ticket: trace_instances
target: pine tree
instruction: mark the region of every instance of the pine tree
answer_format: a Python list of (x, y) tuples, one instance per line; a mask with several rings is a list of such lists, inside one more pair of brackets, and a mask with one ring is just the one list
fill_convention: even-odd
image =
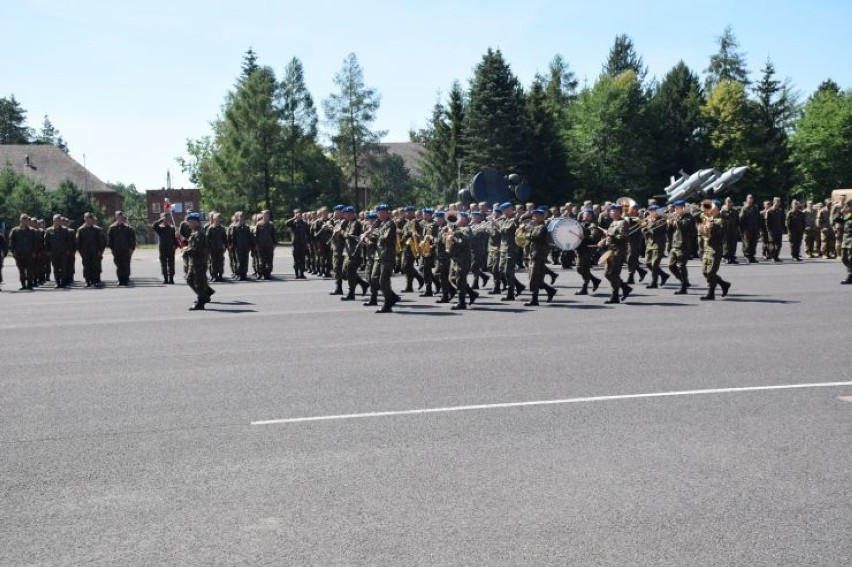
[(736, 81), (745, 85), (749, 85), (748, 74), (744, 54), (737, 51), (739, 44), (734, 34), (731, 26), (727, 26), (721, 36), (717, 38), (719, 45), (719, 51), (710, 57), (710, 63), (705, 72), (707, 76), (705, 80), (705, 92), (709, 94), (721, 81)]
[(654, 169), (652, 181), (653, 188), (660, 189), (668, 185), (670, 176), (675, 175), (681, 170), (691, 173), (703, 167), (701, 141), (699, 134), (701, 127), (701, 106), (703, 102), (698, 77), (681, 61), (669, 71), (655, 90), (649, 103), (649, 128), (653, 135)]
[(286, 67), (280, 87), (282, 119), (282, 154), (284, 158), (284, 173), (288, 190), (287, 195), (289, 200), (298, 200), (298, 187), (304, 185), (304, 165), (312, 153), (311, 149), (316, 143), (318, 118), (312, 97), (304, 81), (304, 73), (301, 61), (294, 57)]
[(368, 158), (385, 132), (371, 130), (371, 126), (375, 119), (381, 98), (375, 89), (365, 86), (363, 72), (354, 53), (350, 53), (344, 61), (343, 67), (333, 79), (338, 92), (330, 95), (323, 104), (327, 120), (333, 125), (334, 131), (332, 135), (332, 154), (352, 186), (356, 201), (363, 206), (364, 200), (360, 193), (362, 182), (368, 174)]
[(465, 169), (471, 173), (488, 166), (507, 173), (511, 172), (524, 173), (529, 165), (527, 139), (529, 131), (523, 90), (518, 80), (512, 73), (499, 50), (495, 51), (489, 49), (475, 69), (470, 88), (464, 123), (464, 139)]
[(59, 148), (66, 153), (69, 151), (67, 145), (57, 129), (53, 125), (49, 119), (48, 115), (45, 114), (42, 128), (33, 143), (40, 144), (53, 145)]
[(244, 53), (241, 70), (242, 70), (241, 74), (238, 80), (237, 86), (243, 83), (256, 71), (260, 68), (257, 62), (257, 55), (251, 47)]
[(644, 83), (645, 78), (647, 74), (647, 69), (642, 59), (636, 52), (632, 39), (624, 33), (616, 36), (614, 44), (609, 53), (607, 61), (604, 66), (603, 72), (611, 77), (615, 77), (628, 70), (634, 71), (640, 83)]
[(31, 144), (32, 132), (26, 125), (26, 112), (15, 98), (13, 94), (6, 98), (0, 98), (0, 144)]
[(533, 190), (533, 197), (536, 202), (554, 204), (562, 202), (572, 196), (571, 181), (567, 157), (557, 124), (554, 122), (553, 109), (543, 83), (539, 80), (535, 80), (527, 96), (527, 110), (531, 127), (529, 143), (530, 166), (528, 179)]

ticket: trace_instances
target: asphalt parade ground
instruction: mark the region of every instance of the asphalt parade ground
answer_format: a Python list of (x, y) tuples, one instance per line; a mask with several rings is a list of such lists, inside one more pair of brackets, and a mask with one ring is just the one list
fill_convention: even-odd
[(720, 274), (733, 284), (729, 297), (701, 303), (705, 287), (696, 260), (689, 264), (693, 285), (688, 296), (675, 296), (673, 283), (655, 291), (638, 284), (626, 304), (609, 306), (605, 281), (595, 296), (576, 297), (577, 273), (559, 269), (555, 301), (533, 308), (483, 295), (470, 310), (460, 313), (409, 292), (391, 315), (331, 295), (331, 280), (294, 281), (288, 249), (278, 249), (274, 281), (213, 284), (217, 292), (206, 312), (186, 311), (194, 298), (186, 285), (162, 286), (155, 250), (139, 250), (133, 260), (132, 287), (118, 289), (110, 256), (104, 260), (103, 290), (77, 287), (17, 292), (15, 264), (7, 257), (0, 303), (0, 392), (0, 565), (852, 565), (852, 302), (852, 286), (838, 285), (845, 272), (840, 262), (826, 260), (722, 266)]

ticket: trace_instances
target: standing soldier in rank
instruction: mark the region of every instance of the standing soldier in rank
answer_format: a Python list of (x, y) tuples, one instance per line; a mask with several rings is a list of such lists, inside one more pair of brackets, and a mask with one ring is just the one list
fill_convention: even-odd
[(723, 257), (728, 264), (737, 264), (737, 245), (740, 234), (739, 225), (739, 216), (733, 204), (733, 200), (729, 197), (727, 197), (720, 212), (720, 218), (722, 219), (724, 227), (724, 234)]
[(159, 219), (153, 223), (151, 228), (158, 235), (158, 240), (159, 258), (164, 284), (174, 284), (175, 264), (175, 255), (178, 243), (178, 236), (176, 228), (172, 225), (171, 218), (165, 213), (161, 213)]
[(821, 233), (822, 245), (822, 256), (828, 259), (836, 258), (835, 235), (831, 225), (830, 215), (831, 205), (830, 199), (826, 199), (824, 204), (817, 213), (817, 224)]
[(9, 234), (9, 248), (11, 251), (18, 269), (21, 286), (20, 290), (32, 290), (36, 284), (36, 245), (38, 236), (36, 231), (31, 228), (29, 215), (21, 214), (19, 226), (12, 228)]
[(67, 271), (69, 253), (73, 259), (74, 249), (74, 233), (62, 225), (62, 216), (56, 213), (53, 217), (53, 225), (45, 231), (44, 242), (45, 250), (52, 264), (54, 277), (57, 288), (64, 288), (71, 282)]
[(836, 220), (841, 226), (843, 230), (843, 239), (841, 245), (841, 258), (843, 263), (847, 270), (847, 278), (840, 283), (844, 285), (852, 285), (852, 201), (846, 201), (841, 209), (841, 213)]
[(136, 247), (136, 235), (134, 229), (126, 224), (126, 217), (122, 211), (117, 211), (115, 223), (111, 224), (107, 231), (107, 245), (111, 250), (116, 268), (116, 272), (119, 286), (128, 286), (130, 281), (132, 255)]
[(274, 224), (271, 220), (271, 214), (269, 210), (263, 210), (255, 226), (255, 240), (257, 249), (258, 265), (258, 279), (271, 280), (272, 276), (275, 246), (277, 242), (277, 238)]
[(739, 218), (740, 233), (743, 241), (743, 253), (749, 263), (757, 263), (756, 256), (758, 238), (761, 230), (761, 215), (752, 195), (748, 195), (744, 204), (740, 211)]
[(221, 214), (217, 212), (213, 212), (210, 216), (210, 223), (206, 229), (205, 234), (209, 251), (209, 270), (212, 281), (219, 282), (223, 282), (224, 268), (224, 261), (225, 251), (227, 247), (227, 232), (221, 223)]
[(807, 224), (805, 212), (801, 211), (799, 202), (796, 200), (792, 200), (791, 207), (786, 216), (786, 225), (792, 258), (797, 261), (802, 261), (801, 254), (801, 247)]
[(235, 220), (228, 230), (228, 247), (233, 250), (236, 260), (237, 275), (239, 281), (248, 281), (249, 254), (254, 247), (254, 238), (250, 228), (244, 222), (242, 211), (238, 211), (235, 215)]
[(0, 230), (0, 284), (4, 283), (2, 274), (4, 261), (8, 253), (8, 246), (7, 241), (4, 234), (2, 230)]
[(707, 200), (702, 203), (703, 209), (702, 220), (698, 230), (705, 242), (704, 243), (702, 260), (703, 274), (707, 282), (708, 290), (705, 296), (699, 297), (702, 301), (715, 299), (715, 291), (718, 284), (721, 288), (723, 298), (727, 295), (731, 284), (718, 276), (723, 251), (724, 231), (724, 226), (719, 214), (719, 202)]
[(84, 225), (77, 230), (76, 241), (76, 248), (81, 257), (86, 286), (100, 288), (104, 286), (101, 279), (103, 254), (107, 244), (104, 232), (96, 223), (97, 219), (93, 213), (87, 212), (84, 216)]
[(550, 251), (550, 245), (548, 241), (548, 233), (545, 221), (548, 209), (541, 207), (532, 210), (533, 225), (529, 228), (527, 237), (530, 247), (529, 262), (528, 266), (529, 272), (529, 286), (532, 296), (525, 306), (539, 306), (538, 297), (542, 288), (547, 292), (547, 302), (550, 303), (557, 290), (544, 282), (546, 264)]
[(297, 279), (305, 279), (306, 263), (307, 256), (310, 249), (310, 226), (304, 219), (301, 210), (297, 209), (294, 212), (294, 217), (286, 221), (285, 225), (291, 232), (295, 277)]
[(780, 252), (782, 243), (785, 220), (784, 212), (781, 206), (781, 201), (780, 197), (775, 197), (770, 208), (766, 211), (765, 222), (767, 237), (768, 253), (770, 258), (776, 262), (783, 262), (780, 258)]
[(835, 257), (840, 256), (842, 259), (842, 246), (844, 235), (843, 209), (845, 204), (845, 196), (832, 205), (829, 217), (830, 222), (833, 229), (835, 242)]
[(816, 223), (816, 212), (812, 201), (808, 200), (804, 209), (805, 225), (804, 233), (805, 245), (805, 253), (808, 258), (814, 258), (819, 252), (819, 245), (820, 237), (819, 230)]

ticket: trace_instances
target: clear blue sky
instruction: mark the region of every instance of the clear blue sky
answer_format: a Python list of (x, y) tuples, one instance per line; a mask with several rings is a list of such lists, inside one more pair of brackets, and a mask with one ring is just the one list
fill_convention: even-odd
[(279, 76), (293, 55), (303, 60), (307, 82), (322, 117), (321, 102), (333, 89), (332, 81), (348, 52), (355, 52), (364, 70), (366, 83), (381, 92), (382, 102), (375, 128), (389, 131), (384, 141), (406, 141), (409, 129), (423, 127), (439, 94), (444, 95), (455, 78), (466, 85), (487, 47), (499, 48), (525, 86), (559, 52), (582, 81), (594, 82), (617, 33), (628, 33), (649, 68), (649, 76), (661, 77), (682, 58), (695, 72), (703, 72), (725, 26), (731, 24), (755, 78), (767, 57), (771, 57), (781, 78), (788, 77), (805, 98), (828, 76), (845, 88), (852, 88), (852, 2), (845, 0), (792, 1), (788, 0), (528, 1), (434, 0), (428, 2), (307, 0), (302, 2), (193, 0), (100, 1), (24, 0), (3, 5), (4, 50), (0, 50), (0, 96), (14, 95), (28, 112), (28, 125), (39, 128), (46, 113), (71, 147), (71, 154), (104, 180), (136, 184), (140, 190), (164, 186), (166, 170), (171, 170), (174, 186), (190, 186), (174, 160), (185, 153), (185, 139), (205, 135), (239, 72), (243, 52), (253, 46), (261, 64), (273, 66)]

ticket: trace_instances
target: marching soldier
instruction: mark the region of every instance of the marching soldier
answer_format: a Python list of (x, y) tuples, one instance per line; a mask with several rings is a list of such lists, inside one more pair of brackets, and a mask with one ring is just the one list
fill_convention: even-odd
[(781, 250), (785, 220), (784, 212), (781, 206), (781, 199), (778, 197), (774, 197), (771, 208), (766, 212), (765, 221), (768, 251), (769, 257), (776, 262), (783, 262), (780, 258), (780, 250)]
[[(240, 276), (238, 274), (237, 259), (236, 254), (234, 248), (227, 243), (227, 250), (229, 261), (229, 266), (231, 270), (231, 279), (236, 279)], [(236, 222), (236, 213), (231, 218), (231, 222), (227, 228), (226, 226), (226, 243), (229, 242), (229, 236), (231, 228)]]
[(31, 219), (31, 227), (35, 230), (37, 235), (36, 244), (36, 275), (37, 273), (36, 287), (44, 284), (50, 280), (51, 262), (49, 257), (45, 249), (45, 221), (42, 219)]
[(391, 313), (393, 305), (400, 299), (391, 288), (391, 277), (393, 273), (396, 259), (396, 226), (391, 217), (389, 204), (381, 204), (376, 207), (378, 222), (375, 229), (376, 235), (376, 253), (371, 280), (372, 295), (369, 301), (364, 305), (373, 306), (377, 305), (377, 290), (381, 290), (383, 297), (383, 305), (376, 313)]
[(670, 226), (674, 229), (669, 258), (669, 268), (671, 272), (681, 283), (680, 289), (674, 293), (677, 295), (686, 294), (689, 284), (687, 264), (691, 244), (689, 239), (694, 231), (694, 218), (685, 211), (685, 202), (677, 199), (674, 203), (674, 215), (669, 221)]
[(402, 258), (401, 262), (402, 271), (406, 279), (406, 285), (402, 292), (413, 292), (413, 282), (416, 278), (418, 282), (418, 289), (422, 289), (425, 282), (424, 278), (418, 273), (415, 264), (415, 253), (412, 249), (412, 242), (416, 243), (422, 230), (420, 221), (416, 219), (416, 208), (411, 205), (404, 207), (405, 217), (401, 233), (402, 243)]
[(362, 262), (362, 254), (361, 237), (364, 230), (362, 223), (356, 217), (354, 207), (348, 206), (342, 210), (345, 222), (345, 228), (343, 233), (344, 255), (343, 270), (348, 286), (348, 294), (340, 299), (344, 301), (355, 300), (355, 288), (360, 285), (362, 289), (362, 295), (365, 295), (370, 284), (359, 276), (358, 270)]
[(208, 249), (205, 234), (201, 227), (200, 220), (200, 214), (194, 211), (186, 216), (186, 221), (190, 230), (182, 256), (188, 260), (187, 284), (196, 293), (196, 303), (188, 309), (192, 311), (205, 309), (205, 304), (209, 302), (214, 291), (210, 288), (207, 282), (208, 256)]
[(61, 215), (55, 214), (53, 217), (53, 225), (45, 231), (44, 240), (44, 246), (46, 253), (50, 259), (53, 269), (54, 280), (57, 288), (65, 288), (69, 283), (69, 276), (67, 272), (68, 260), (69, 253), (73, 259), (74, 249), (74, 237), (72, 231), (63, 226)]
[(632, 291), (631, 287), (622, 281), (620, 275), (627, 255), (628, 241), (628, 230), (626, 221), (622, 219), (622, 206), (618, 204), (613, 204), (609, 206), (611, 222), (606, 232), (606, 237), (599, 242), (599, 246), (606, 246), (610, 254), (606, 261), (605, 276), (612, 288), (612, 296), (604, 303), (611, 304), (617, 304), (626, 299)]
[(372, 211), (368, 211), (365, 215), (366, 228), (362, 234), (362, 240), (365, 258), (365, 274), (370, 284), (371, 296), (377, 296), (379, 289), (373, 285), (372, 274), (375, 266), (377, 249), (377, 236), (376, 227), (378, 223), (378, 216), (376, 212)]
[(421, 267), (426, 289), (420, 296), (423, 297), (429, 297), (433, 296), (433, 287), (437, 288), (438, 284), (434, 280), (434, 270), (436, 258), (436, 246), (438, 235), (438, 226), (433, 220), (433, 209), (429, 208), (424, 208), (422, 212), (423, 218), (421, 240), (424, 244), (425, 249), (421, 249)]
[(723, 222), (719, 215), (719, 202), (706, 200), (703, 205), (704, 210), (699, 231), (704, 241), (704, 245), (702, 261), (703, 273), (708, 285), (708, 290), (705, 296), (699, 297), (703, 301), (715, 299), (716, 285), (720, 286), (722, 290), (722, 297), (727, 296), (731, 284), (718, 276), (718, 272), (722, 257), (724, 236), (725, 231)]
[(661, 218), (660, 211), (660, 207), (656, 205), (650, 205), (648, 208), (648, 217), (645, 225), (642, 230), (646, 238), (646, 264), (651, 272), (651, 283), (645, 287), (648, 289), (657, 289), (659, 280), (661, 285), (665, 285), (669, 277), (667, 273), (661, 269), (662, 251), (665, 248), (667, 240), (667, 223), (665, 218)]
[(0, 284), (4, 283), (3, 282), (3, 274), (2, 276), (3, 269), (3, 265), (6, 257), (8, 253), (8, 246), (6, 238), (2, 230), (0, 230)]
[(842, 259), (842, 247), (844, 232), (843, 213), (842, 213), (845, 201), (845, 197), (844, 200), (836, 202), (832, 205), (829, 219), (834, 232), (835, 248), (835, 256), (840, 256)]
[(841, 255), (842, 261), (847, 269), (847, 278), (840, 283), (847, 285), (852, 285), (852, 201), (846, 201), (836, 222), (840, 224), (842, 229), (844, 230), (841, 248)]
[(533, 226), (529, 229), (527, 238), (530, 245), (529, 268), (529, 286), (532, 297), (524, 306), (539, 306), (538, 297), (542, 288), (547, 292), (547, 302), (550, 303), (557, 290), (544, 282), (545, 266), (550, 250), (547, 227), (544, 222), (547, 214), (547, 208), (535, 208), (532, 212)]
[(739, 217), (737, 212), (730, 197), (726, 197), (724, 204), (720, 212), (720, 218), (722, 219), (724, 228), (723, 253), (723, 257), (728, 264), (737, 264), (738, 262), (736, 257), (738, 241), (740, 235), (739, 224)]
[(158, 235), (158, 240), (159, 258), (164, 284), (174, 284), (175, 264), (175, 254), (178, 244), (178, 235), (176, 229), (172, 224), (171, 219), (166, 213), (161, 213), (159, 219), (153, 223), (151, 228)]
[(520, 252), (515, 238), (515, 234), (519, 225), (519, 220), (515, 214), (514, 205), (510, 202), (506, 202), (501, 205), (501, 213), (504, 218), (500, 223), (500, 272), (506, 287), (506, 295), (500, 299), (506, 301), (514, 300), (516, 295), (522, 293), (525, 288), (516, 278), (514, 274), (518, 256)]
[(831, 205), (830, 199), (826, 199), (824, 204), (817, 213), (817, 224), (820, 230), (822, 241), (822, 256), (828, 259), (836, 258), (835, 234), (832, 228), (830, 217)]
[(471, 248), (472, 234), (468, 226), (469, 214), (465, 212), (459, 212), (457, 225), (449, 231), (445, 244), (450, 255), (455, 276), (455, 284), (458, 294), (458, 303), (452, 306), (451, 310), (467, 310), (466, 301), (468, 297), (472, 305), (480, 295), (469, 287), (467, 277), (470, 271), (472, 260), (472, 252)]
[(101, 280), (103, 254), (107, 243), (104, 231), (96, 225), (97, 219), (93, 213), (87, 212), (84, 216), (84, 224), (77, 230), (76, 241), (76, 247), (81, 257), (86, 286), (100, 288), (104, 286)]
[(128, 286), (131, 273), (131, 259), (136, 247), (136, 234), (132, 227), (126, 224), (126, 217), (121, 211), (117, 211), (115, 223), (111, 224), (107, 231), (107, 245), (111, 250), (116, 268), (116, 272), (119, 286)]
[(485, 272), (488, 268), (489, 236), (485, 223), (483, 221), (484, 217), (483, 212), (476, 210), (470, 211), (471, 251), (472, 256), (471, 271), (474, 277), (472, 289), (476, 290), (480, 288), (479, 280), (482, 279), (482, 286), (486, 287), (490, 278)]
[(748, 195), (744, 204), (740, 211), (739, 220), (740, 231), (743, 242), (743, 252), (749, 263), (757, 263), (756, 256), (757, 244), (761, 229), (761, 215), (755, 203), (752, 195)]
[(792, 200), (791, 207), (786, 216), (786, 225), (792, 258), (797, 261), (802, 261), (801, 255), (801, 246), (807, 223), (805, 214), (800, 209), (800, 203), (796, 200)]
[(286, 221), (285, 226), (291, 231), (292, 243), (292, 249), (295, 275), (296, 279), (306, 279), (305, 273), (306, 267), (306, 259), (310, 246), (310, 225), (303, 218), (302, 212), (299, 209), (295, 209), (293, 218)]
[(450, 281), (450, 256), (446, 246), (446, 235), (449, 227), (446, 221), (447, 212), (443, 211), (436, 211), (434, 216), (436, 220), (434, 224), (437, 235), (434, 241), (434, 249), (437, 262), (437, 273), (440, 284), (441, 292), (441, 298), (435, 303), (449, 303), (457, 291)]
[(592, 282), (592, 291), (595, 292), (602, 281), (591, 274), (592, 261), (592, 252), (602, 238), (603, 234), (594, 221), (595, 217), (593, 209), (585, 209), (581, 216), (581, 225), (583, 226), (584, 236), (583, 241), (577, 249), (577, 272), (581, 277), (583, 281), (582, 286), (574, 295), (587, 295), (589, 282)]
[[(224, 261), (225, 251), (227, 247), (227, 230), (221, 225), (221, 214), (217, 212), (213, 212), (210, 216), (210, 223), (206, 228), (205, 233), (209, 254), (209, 270), (212, 281), (219, 282), (223, 282), (224, 268)], [(169, 283), (174, 283), (172, 279)]]
[(502, 221), (502, 212), (499, 204), (495, 205), (492, 213), (492, 217), (488, 232), (489, 237), (488, 244), (488, 270), (492, 275), (494, 279), (494, 288), (487, 293), (493, 295), (498, 295), (502, 294), (501, 285), (503, 282), (503, 277), (500, 268), (500, 244), (501, 240), (500, 225)]
[(343, 295), (342, 285), (343, 279), (343, 254), (344, 244), (342, 235), (345, 221), (342, 216), (343, 205), (335, 205), (332, 218), (333, 227), (329, 242), (332, 260), (332, 266), (335, 282), (335, 290), (329, 295)]
[(639, 227), (640, 221), (638, 209), (638, 205), (631, 205), (628, 210), (628, 216), (624, 219), (628, 233), (628, 252), (626, 261), (628, 269), (628, 278), (626, 283), (629, 285), (635, 284), (634, 275), (638, 270), (639, 276), (639, 282), (643, 281), (647, 274), (647, 271), (641, 268), (639, 260), (645, 240)]
[(37, 276), (35, 272), (36, 266), (36, 254), (37, 232), (30, 225), (30, 216), (21, 213), (19, 226), (12, 228), (9, 234), (9, 247), (15, 260), (18, 269), (21, 286), (20, 290), (31, 290), (35, 288)]

